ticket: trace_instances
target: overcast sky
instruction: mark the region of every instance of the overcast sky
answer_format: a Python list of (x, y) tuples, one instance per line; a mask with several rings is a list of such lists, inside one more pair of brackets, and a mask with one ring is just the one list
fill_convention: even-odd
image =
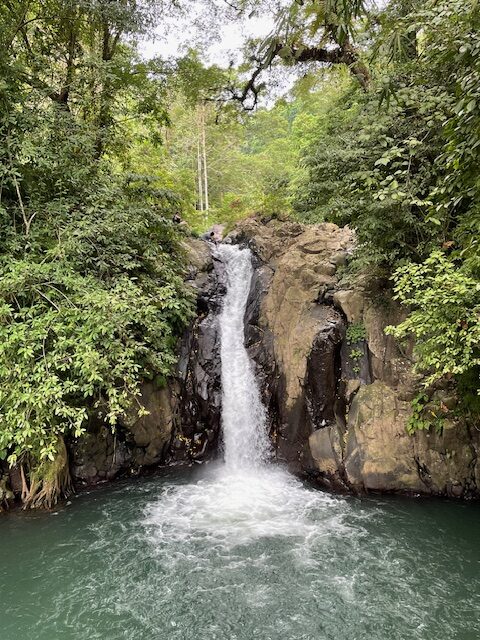
[[(190, 46), (199, 46), (208, 43), (204, 50), (206, 62), (227, 66), (231, 60), (240, 62), (240, 51), (248, 38), (265, 37), (272, 31), (274, 24), (273, 18), (267, 17), (255, 17), (226, 23), (224, 18), (221, 24), (215, 25), (210, 25), (208, 37), (205, 37), (206, 28), (202, 23), (202, 2), (192, 0), (188, 18), (179, 18), (162, 20), (162, 26), (157, 28), (156, 35), (152, 38), (141, 43), (140, 49), (145, 57), (150, 58), (155, 56), (168, 57), (177, 55)], [(165, 26), (167, 26), (169, 33), (165, 38)]]
[[(150, 58), (156, 56), (165, 57), (174, 57), (182, 53), (188, 47), (203, 48), (205, 61), (227, 66), (231, 60), (237, 63), (241, 60), (240, 51), (248, 38), (263, 38), (273, 31), (274, 23), (273, 15), (240, 19), (228, 21), (225, 14), (225, 0), (209, 0), (209, 7), (216, 6), (219, 11), (218, 25), (212, 18), (207, 17), (205, 0), (189, 0), (187, 13), (182, 16), (168, 17), (161, 15), (155, 36), (142, 42), (140, 48), (145, 57)], [(385, 7), (389, 0), (367, 0), (367, 4), (379, 8)], [(288, 0), (278, 0), (279, 3), (288, 5)], [(206, 42), (210, 43), (205, 47)]]

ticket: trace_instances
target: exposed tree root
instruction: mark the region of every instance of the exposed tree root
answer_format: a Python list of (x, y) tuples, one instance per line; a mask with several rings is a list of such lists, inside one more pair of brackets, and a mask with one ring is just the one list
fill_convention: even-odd
[[(23, 509), (34, 508), (45, 508), (50, 509), (57, 503), (59, 499), (66, 497), (71, 494), (73, 489), (69, 468), (67, 452), (63, 438), (59, 438), (56, 457), (53, 461), (47, 460), (43, 461), (40, 465), (30, 470), (30, 482), (29, 487), (25, 481), (26, 492), (22, 491), (22, 501), (24, 505)], [(22, 469), (22, 484), (24, 480), (23, 467)]]

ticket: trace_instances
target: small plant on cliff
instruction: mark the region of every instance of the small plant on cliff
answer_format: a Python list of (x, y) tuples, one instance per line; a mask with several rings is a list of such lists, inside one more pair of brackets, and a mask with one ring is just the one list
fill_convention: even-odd
[(351, 345), (359, 343), (361, 341), (366, 339), (366, 329), (362, 323), (352, 323), (347, 327), (346, 332), (346, 339), (348, 344)]
[(352, 358), (354, 360), (359, 360), (363, 355), (363, 351), (359, 349), (352, 349), (350, 352), (350, 358)]
[(423, 413), (424, 413), (425, 405), (428, 401), (428, 396), (424, 393), (420, 393), (411, 401), (412, 413), (409, 419), (406, 426), (407, 433), (412, 434), (419, 430), (428, 430), (431, 425), (429, 421), (425, 419)]
[(424, 430), (428, 430), (433, 426), (437, 432), (441, 434), (445, 417), (442, 413), (441, 405), (438, 410), (430, 400), (427, 394), (422, 392), (417, 395), (412, 401), (412, 413), (407, 423), (406, 428), (408, 434), (412, 435), (417, 431)]

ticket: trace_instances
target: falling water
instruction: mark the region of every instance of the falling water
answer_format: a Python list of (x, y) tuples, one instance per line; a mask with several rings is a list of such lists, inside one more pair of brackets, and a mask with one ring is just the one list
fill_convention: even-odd
[(215, 254), (225, 265), (227, 280), (227, 291), (219, 320), (221, 340), (222, 386), (222, 421), (226, 466), (233, 469), (245, 469), (259, 466), (268, 458), (269, 444), (266, 432), (266, 412), (261, 400), (252, 365), (244, 343), (244, 317), (253, 271), (250, 250), (231, 245), (220, 245)]

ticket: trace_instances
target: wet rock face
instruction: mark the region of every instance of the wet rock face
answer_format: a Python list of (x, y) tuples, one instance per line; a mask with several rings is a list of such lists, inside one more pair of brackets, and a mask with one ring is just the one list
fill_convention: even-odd
[(353, 245), (353, 234), (348, 230), (329, 224), (306, 227), (296, 223), (281, 223), (277, 221), (262, 225), (251, 219), (239, 224), (231, 240), (248, 244), (256, 257), (256, 267), (247, 308), (246, 327), (246, 342), (257, 369), (257, 375), (265, 404), (269, 408), (270, 426), (276, 442), (277, 457), (288, 464), (292, 470), (303, 471), (313, 464), (308, 443), (309, 434), (315, 429), (324, 427), (335, 420), (339, 383), (340, 351), (344, 328), (344, 318), (332, 305), (334, 292), (337, 282), (336, 271)]
[(172, 458), (177, 461), (201, 461), (216, 453), (220, 431), (221, 409), (221, 377), (220, 342), (218, 318), (225, 289), (225, 274), (223, 264), (212, 255), (213, 244), (192, 239), (190, 251), (201, 257), (192, 271), (190, 282), (197, 292), (197, 316), (185, 333), (179, 348), (179, 359), (176, 375), (179, 387), (179, 417), (171, 450)]
[(72, 477), (76, 484), (89, 486), (115, 478), (120, 472), (128, 468), (131, 458), (131, 453), (122, 440), (116, 438), (102, 423), (95, 425), (90, 425), (89, 430), (79, 441), (71, 444), (69, 448), (70, 462)]
[(343, 320), (339, 313), (332, 308), (318, 307), (317, 311), (322, 327), (315, 337), (308, 357), (304, 388), (306, 404), (313, 428), (319, 429), (336, 422), (335, 411), (337, 404), (337, 393), (339, 389), (340, 367), (340, 349), (345, 332)]
[[(178, 408), (178, 394), (173, 381), (167, 385), (159, 385), (154, 382), (145, 382), (141, 388), (141, 393), (132, 404), (128, 413), (122, 420), (113, 434), (100, 419), (92, 418), (86, 434), (77, 441), (69, 442), (69, 454), (72, 477), (77, 484), (90, 485), (110, 480), (122, 474), (137, 474), (146, 468), (165, 462), (168, 457)], [(139, 408), (143, 409), (139, 416)]]
[[(278, 459), (287, 462), (292, 470), (298, 472), (310, 469), (312, 463), (310, 450), (308, 444), (310, 435), (314, 430), (323, 429), (335, 422), (335, 412), (338, 404), (339, 382), (339, 352), (344, 331), (343, 318), (331, 307), (319, 306), (312, 310), (312, 315), (317, 321), (317, 332), (312, 341), (310, 352), (307, 356), (300, 391), (293, 404), (288, 404), (284, 401), (286, 396), (285, 387), (280, 384), (277, 398), (279, 405), (278, 446)], [(281, 380), (285, 385), (285, 375)]]
[(278, 373), (275, 359), (273, 333), (266, 327), (260, 327), (259, 323), (260, 319), (262, 302), (270, 287), (274, 273), (273, 269), (268, 265), (264, 265), (257, 259), (254, 263), (255, 268), (253, 276), (244, 319), (245, 335), (245, 343), (250, 356), (256, 367), (256, 377), (261, 391), (263, 404), (268, 408), (269, 431), (273, 433), (277, 420), (276, 396), (278, 385)]

